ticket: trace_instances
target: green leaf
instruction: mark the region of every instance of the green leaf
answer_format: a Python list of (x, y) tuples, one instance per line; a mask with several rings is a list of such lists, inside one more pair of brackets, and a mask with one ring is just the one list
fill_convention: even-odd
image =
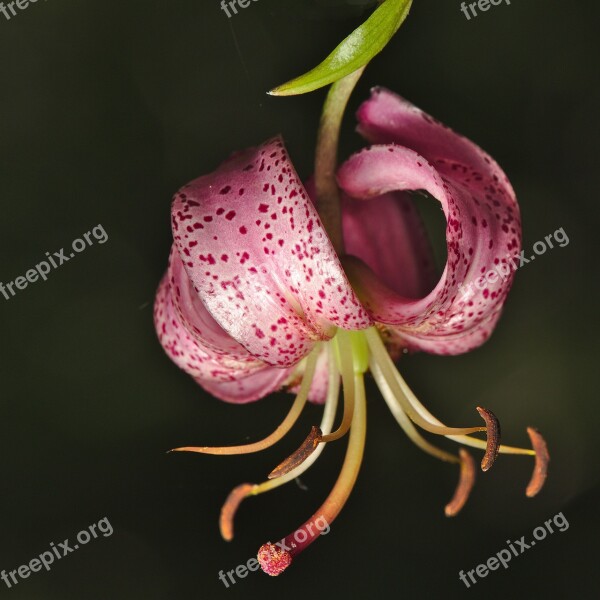
[(284, 96), (302, 94), (313, 91), (341, 79), (365, 65), (384, 48), (399, 28), (407, 16), (413, 0), (385, 0), (364, 23), (343, 40), (327, 58), (312, 70), (298, 77), (271, 90), (269, 94), (279, 96)]

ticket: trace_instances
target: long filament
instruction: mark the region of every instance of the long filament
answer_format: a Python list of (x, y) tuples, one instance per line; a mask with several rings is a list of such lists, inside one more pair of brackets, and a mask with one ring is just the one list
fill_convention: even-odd
[[(395, 390), (400, 392), (407, 391), (406, 395), (401, 394), (407, 401), (403, 403), (399, 397), (395, 399), (403, 406), (408, 402), (412, 412), (405, 411), (410, 415), (416, 412), (420, 420), (412, 420), (420, 425), (424, 421), (429, 424), (425, 429), (433, 433), (438, 433), (454, 441), (465, 445), (483, 450), (487, 448), (486, 441), (464, 435), (452, 432), (442, 433), (442, 429), (450, 430), (439, 420), (431, 414), (412, 392), (400, 374), (394, 366), (376, 330), (372, 328), (365, 332), (373, 356), (377, 356), (375, 361), (379, 367), (382, 361), (392, 364), (386, 369), (379, 369), (388, 384), (391, 377), (398, 384)], [(499, 452), (505, 454), (526, 455), (535, 456), (535, 451), (530, 449), (500, 445)], [(480, 428), (476, 431), (485, 431), (485, 428)]]
[(276, 428), (274, 432), (262, 440), (250, 444), (234, 446), (218, 447), (185, 447), (177, 448), (171, 451), (179, 451), (194, 452), (215, 455), (226, 455), (247, 454), (257, 452), (265, 449), (275, 444), (286, 435), (293, 426), (299, 417), (306, 403), (314, 375), (321, 345), (318, 343), (308, 356), (306, 364), (305, 371), (299, 391), (287, 415), (280, 425)]

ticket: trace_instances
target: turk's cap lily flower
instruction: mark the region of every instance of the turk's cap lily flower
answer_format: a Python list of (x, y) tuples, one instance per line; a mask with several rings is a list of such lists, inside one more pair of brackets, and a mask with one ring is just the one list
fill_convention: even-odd
[[(431, 455), (461, 465), (461, 479), (454, 498), (445, 509), (452, 516), (462, 507), (472, 486), (475, 472), (471, 456), (462, 448), (458, 457), (438, 448), (420, 436), (415, 426), (486, 451), (481, 467), (487, 471), (499, 452), (536, 455), (536, 469), (527, 495), (537, 494), (546, 475), (547, 453), (542, 437), (530, 428), (534, 451), (499, 445), (500, 427), (490, 410), (478, 408), (486, 426), (451, 429), (433, 417), (417, 399), (395, 367), (385, 347), (395, 356), (401, 348), (438, 354), (457, 354), (474, 349), (489, 337), (499, 317), (514, 275), (495, 281), (478, 281), (484, 274), (521, 248), (520, 216), (513, 189), (498, 164), (481, 149), (393, 93), (377, 88), (358, 111), (359, 132), (372, 144), (350, 157), (338, 170), (345, 252), (337, 256), (309, 194), (295, 170), (279, 137), (232, 156), (214, 172), (194, 180), (177, 192), (172, 205), (173, 245), (166, 274), (157, 293), (154, 319), (161, 343), (173, 361), (213, 395), (230, 402), (251, 402), (283, 387), (298, 393), (287, 417), (271, 436), (254, 444), (222, 448), (188, 447), (179, 449), (218, 454), (253, 452), (272, 445), (290, 429), (307, 400), (326, 404), (322, 424), (312, 430), (302, 447), (274, 470), (263, 485), (244, 484), (233, 491), (223, 509), (220, 528), (227, 539), (233, 537), (232, 518), (242, 498), (279, 486), (309, 467), (326, 444), (350, 431), (347, 457), (338, 482), (319, 515), (331, 522), (343, 505), (357, 477), (365, 435), (366, 408), (363, 375), (369, 369), (396, 419), (412, 440)], [(433, 264), (427, 239), (414, 204), (413, 192), (424, 191), (438, 200), (446, 218), (447, 261), (437, 284), (432, 280)], [(264, 571), (275, 573), (274, 563), (288, 562), (275, 547), (267, 545), (261, 550)], [(344, 392), (342, 424), (332, 433), (341, 374)], [(461, 287), (478, 282), (472, 295), (461, 294)], [(487, 442), (469, 436), (480, 430), (487, 432)], [(300, 552), (313, 538), (290, 554)]]

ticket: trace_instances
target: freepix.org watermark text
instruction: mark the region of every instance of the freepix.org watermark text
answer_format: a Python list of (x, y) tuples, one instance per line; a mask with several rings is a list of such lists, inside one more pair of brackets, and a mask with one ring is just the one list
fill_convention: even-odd
[(4, 2), (0, 2), (0, 13), (4, 16), (6, 20), (10, 20), (11, 18), (16, 16), (20, 13), (15, 9), (15, 5), (20, 12), (29, 7), (30, 3), (34, 4), (39, 0), (14, 0), (16, 1)]
[[(326, 535), (330, 530), (330, 526), (327, 520), (324, 516), (320, 516), (312, 522), (305, 525), (294, 532), (293, 537), (293, 541), (290, 542), (288, 538), (285, 538), (275, 544), (280, 550), (288, 552), (298, 544), (304, 543), (309, 537), (313, 538), (319, 535)], [(257, 571), (260, 567), (259, 561), (253, 557), (246, 562), (228, 571), (219, 571), (218, 577), (226, 588), (228, 588), (237, 582), (236, 577), (240, 579), (245, 578), (250, 572)], [(291, 548), (287, 546), (286, 539), (291, 543)]]
[(471, 16), (476, 17), (479, 15), (478, 10), (484, 12), (489, 10), (492, 6), (496, 6), (503, 4), (510, 5), (512, 0), (479, 0), (476, 2), (462, 2), (460, 8), (460, 9), (464, 14), (467, 20), (471, 20)]
[(109, 537), (113, 534), (113, 528), (107, 517), (79, 532), (76, 537), (76, 542), (71, 543), (68, 538), (59, 543), (50, 542), (50, 549), (43, 552), (26, 564), (22, 565), (15, 569), (10, 571), (2, 570), (0, 574), (0, 579), (10, 588), (19, 583), (21, 579), (26, 579), (30, 577), (32, 573), (40, 572), (43, 568), (47, 571), (51, 571), (51, 565), (61, 559), (100, 536)]
[(251, 5), (252, 2), (256, 2), (259, 0), (230, 0), (232, 1), (225, 0), (221, 0), (221, 10), (224, 11), (228, 18), (232, 18), (233, 14), (238, 14), (238, 8), (246, 8)]
[(76, 253), (81, 253), (89, 246), (93, 245), (95, 240), (100, 244), (104, 244), (108, 239), (108, 235), (102, 225), (98, 225), (81, 236), (85, 239), (78, 238), (74, 240), (71, 245), (72, 252), (63, 248), (52, 254), (46, 252), (46, 258), (27, 271), (24, 276), (20, 276), (5, 284), (0, 281), (0, 293), (7, 301), (15, 296), (18, 290), (23, 290), (31, 283), (35, 283), (40, 278), (45, 281), (52, 268), (56, 269), (75, 257)]
[(505, 281), (512, 272), (533, 261), (536, 257), (544, 254), (548, 248), (554, 248), (553, 239), (561, 248), (569, 245), (569, 238), (562, 227), (551, 234), (545, 236), (544, 240), (537, 241), (533, 246), (534, 254), (527, 258), (523, 249), (519, 254), (507, 255), (502, 260), (496, 259), (496, 264), (486, 274), (471, 282), (466, 286), (459, 284), (459, 291), (462, 295), (461, 300), (468, 300), (474, 293), (473, 286), (479, 290), (484, 289), (488, 283), (491, 284), (497, 282), (499, 278)]
[(548, 533), (552, 534), (556, 531), (563, 532), (569, 528), (569, 523), (561, 511), (552, 518), (545, 521), (544, 526), (539, 526), (534, 529), (532, 533), (534, 538), (527, 541), (525, 535), (518, 540), (507, 540), (506, 543), (508, 547), (501, 550), (494, 555), (487, 559), (487, 561), (466, 572), (462, 570), (459, 573), (459, 579), (469, 588), (478, 582), (477, 577), (484, 578), (492, 571), (498, 570), (501, 565), (505, 569), (509, 569), (509, 563), (513, 557), (518, 557), (526, 551), (535, 546), (537, 541), (542, 541), (547, 537)]

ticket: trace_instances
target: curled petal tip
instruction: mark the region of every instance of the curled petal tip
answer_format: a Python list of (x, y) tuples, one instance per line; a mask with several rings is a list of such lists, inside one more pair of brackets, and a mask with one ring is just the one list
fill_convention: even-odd
[(258, 550), (257, 558), (262, 570), (267, 574), (271, 576), (276, 576), (285, 571), (292, 561), (292, 556), (288, 551), (280, 548), (276, 545), (268, 542)]
[(490, 410), (481, 407), (477, 407), (477, 410), (486, 423), (487, 441), (486, 451), (481, 462), (481, 468), (484, 472), (489, 470), (494, 463), (500, 449), (501, 430), (499, 421), (495, 415)]
[(460, 460), (460, 475), (458, 484), (452, 500), (445, 506), (445, 515), (449, 517), (453, 517), (457, 515), (463, 507), (468, 499), (475, 482), (476, 474), (475, 462), (471, 455), (465, 449), (461, 448), (459, 452)]
[(527, 431), (530, 438), (535, 455), (535, 464), (533, 473), (530, 481), (526, 489), (526, 496), (531, 498), (537, 495), (542, 488), (545, 482), (547, 476), (548, 466), (550, 458), (546, 442), (541, 434), (534, 428), (528, 426)]
[(231, 491), (222, 507), (220, 515), (219, 524), (221, 535), (225, 541), (231, 541), (234, 536), (234, 528), (233, 523), (237, 510), (242, 502), (251, 492), (254, 485), (247, 483), (239, 485)]

